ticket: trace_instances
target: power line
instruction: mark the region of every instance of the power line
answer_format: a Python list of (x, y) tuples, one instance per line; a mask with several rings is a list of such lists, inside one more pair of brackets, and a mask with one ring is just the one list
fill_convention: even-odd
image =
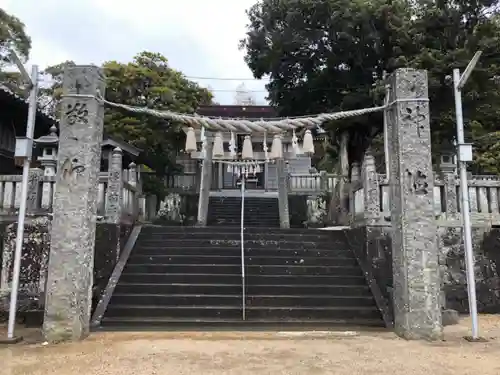
[[(353, 90), (361, 89), (374, 88), (374, 84), (365, 84), (367, 85), (345, 86), (340, 86), (334, 87), (336, 86), (324, 87), (315, 87), (307, 88), (307, 92), (327, 91), (325, 92), (336, 91), (345, 91), (350, 93)], [(235, 89), (232, 90), (228, 89), (213, 89), (209, 87), (204, 87), (208, 90), (212, 92), (228, 92), (235, 93), (239, 90)], [(246, 93), (269, 93), (269, 90), (248, 90), (246, 89), (241, 92)], [(294, 87), (296, 88), (281, 89), (280, 92), (290, 92), (303, 89), (303, 87)]]
[[(218, 89), (205, 88), (211, 92), (224, 92), (237, 93), (237, 90), (235, 89), (232, 90)], [(268, 91), (266, 90), (244, 90), (244, 93), (268, 93)]]
[[(375, 82), (365, 84), (345, 86), (312, 87), (305, 88), (309, 92), (320, 92), (343, 91), (350, 92), (353, 90), (372, 88), (376, 87), (375, 86)], [(38, 80), (40, 84), (46, 85), (61, 84), (61, 82), (57, 80), (50, 77), (45, 76), (41, 76)], [(240, 90), (236, 87), (233, 89), (214, 89), (210, 87), (203, 87), (211, 92), (218, 93), (236, 93)], [(282, 92), (290, 92), (303, 89), (305, 87), (297, 86), (298, 87), (283, 88), (278, 91)], [(243, 93), (269, 93), (269, 90), (254, 90), (244, 89), (240, 91)], [(220, 80), (234, 80), (231, 78), (217, 78)], [(186, 76), (186, 78), (192, 79), (196, 79), (201, 77), (196, 77)], [(208, 77), (204, 79), (213, 79)], [(233, 79), (238, 80), (240, 79)]]
[(260, 79), (254, 78), (239, 78), (219, 77), (210, 77), (190, 76), (186, 76), (184, 77), (190, 79), (205, 80), (224, 81), (258, 81), (269, 80), (269, 78), (264, 78)]

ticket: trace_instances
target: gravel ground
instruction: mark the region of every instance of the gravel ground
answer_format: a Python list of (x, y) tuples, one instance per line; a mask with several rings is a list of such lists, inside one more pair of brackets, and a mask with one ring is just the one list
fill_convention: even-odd
[(104, 333), (94, 334), (84, 342), (55, 345), (44, 345), (38, 341), (40, 337), (36, 331), (24, 331), (26, 343), (15, 346), (0, 348), (0, 375), (46, 375), (50, 374), (77, 375), (135, 374), (139, 375), (226, 374), (244, 375), (265, 374), (306, 374), (310, 375), (325, 374), (414, 375), (456, 375), (467, 374), (500, 375), (500, 316), (480, 316), (481, 335), (489, 341), (482, 343), (469, 343), (462, 338), (469, 333), (470, 321), (464, 318), (459, 326), (446, 327), (445, 341), (437, 343), (403, 341), (388, 332), (326, 333), (318, 332), (301, 336), (297, 333), (246, 332), (193, 332), (179, 333), (159, 332), (137, 333)]

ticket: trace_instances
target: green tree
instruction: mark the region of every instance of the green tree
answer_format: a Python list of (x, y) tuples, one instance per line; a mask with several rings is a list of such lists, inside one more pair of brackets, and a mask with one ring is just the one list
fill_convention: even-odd
[(9, 14), (0, 8), (0, 60), (2, 64), (10, 63), (9, 59), (10, 49), (14, 49), (21, 59), (25, 62), (27, 61), (31, 47), (31, 40), (25, 31), (25, 25), (16, 17)]
[(15, 51), (21, 60), (23, 62), (27, 62), (31, 48), (31, 40), (25, 31), (25, 25), (16, 17), (9, 14), (0, 8), (0, 81), (12, 90), (20, 94), (24, 91), (19, 87), (23, 85), (20, 79), (20, 75), (17, 70), (11, 71), (5, 71), (5, 67), (13, 64), (10, 58), (11, 49)]
[[(500, 62), (498, 54), (500, 31), (493, 0), (391, 0), (261, 0), (248, 11), (249, 22), (246, 36), (240, 44), (246, 53), (245, 60), (257, 79), (269, 74), (270, 80), (268, 86), (270, 102), (280, 109), (282, 115), (297, 115), (367, 107), (382, 103), (383, 86), (381, 82), (384, 71), (390, 74), (395, 68), (406, 67), (422, 68), (429, 70), (429, 89), (431, 101), (431, 126), (434, 144), (438, 147), (442, 140), (452, 138), (454, 134), (454, 118), (451, 74), (454, 67), (464, 68), (477, 49), (483, 49), (484, 55), (466, 87), (464, 98), (465, 118), (467, 125), (474, 119), (481, 131), (489, 132), (496, 128), (500, 106), (498, 86), (492, 78), (499, 76)], [(326, 129), (334, 141), (340, 131), (347, 130), (351, 134), (350, 155), (357, 159), (383, 126), (380, 113), (327, 124)], [(486, 165), (478, 165), (479, 170)]]
[[(123, 63), (114, 61), (104, 62), (103, 67), (106, 78), (106, 99), (118, 103), (161, 110), (167, 110), (183, 113), (194, 113), (199, 105), (211, 103), (212, 96), (208, 91), (189, 80), (180, 72), (173, 69), (168, 65), (168, 60), (160, 54), (147, 52), (143, 52), (134, 57), (133, 62)], [(165, 175), (176, 173), (178, 169), (175, 160), (176, 153), (184, 147), (184, 138), (181, 124), (148, 115), (133, 113), (118, 109), (106, 107), (104, 124), (106, 133), (111, 136), (125, 141), (144, 150), (146, 155), (148, 164), (155, 173), (145, 181), (145, 190), (162, 195), (164, 193), (162, 179)], [(63, 71), (65, 65), (74, 63), (70, 61), (48, 68), (45, 72), (53, 78), (53, 85), (43, 93), (54, 98), (51, 108), (57, 114), (60, 101)]]

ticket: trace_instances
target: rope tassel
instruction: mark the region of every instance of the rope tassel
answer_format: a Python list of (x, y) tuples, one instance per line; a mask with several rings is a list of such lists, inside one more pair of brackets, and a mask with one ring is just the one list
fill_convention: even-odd
[(231, 159), (234, 159), (236, 156), (236, 145), (234, 132), (231, 132), (230, 138), (230, 142), (229, 147), (230, 155)]
[(196, 139), (195, 132), (193, 127), (189, 127), (187, 132), (186, 135), (186, 139), (185, 150), (188, 154), (197, 150), (197, 144)]
[(300, 154), (300, 149), (298, 143), (298, 139), (296, 135), (295, 128), (292, 133), (292, 146), (293, 152), (295, 156)]
[(273, 140), (271, 150), (271, 159), (281, 159), (283, 156), (281, 137), (279, 134), (275, 134)]
[(246, 135), (244, 139), (243, 146), (242, 155), (242, 159), (246, 159), (247, 160), (249, 159), (253, 159), (253, 151), (252, 144), (250, 136)]
[(205, 159), (206, 155), (206, 142), (205, 129), (203, 126), (201, 129), (201, 133), (200, 137), (202, 144), (201, 152), (202, 154), (203, 159)]
[(309, 129), (305, 131), (303, 142), (303, 153), (307, 155), (311, 155), (314, 154), (315, 151), (313, 139), (311, 131)]
[(265, 160), (267, 163), (269, 160), (268, 146), (267, 141), (267, 132), (264, 133), (263, 142), (263, 148)]
[(217, 132), (214, 139), (213, 156), (215, 158), (220, 158), (224, 157), (224, 150), (223, 145), (222, 134), (219, 132)]

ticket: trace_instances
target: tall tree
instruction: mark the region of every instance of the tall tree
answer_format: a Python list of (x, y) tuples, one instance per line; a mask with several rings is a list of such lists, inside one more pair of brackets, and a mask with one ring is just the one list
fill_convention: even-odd
[(31, 47), (31, 40), (25, 31), (25, 25), (16, 17), (9, 14), (0, 8), (0, 60), (2, 64), (9, 63), (9, 49), (14, 49), (23, 61), (27, 61)]
[[(168, 110), (183, 113), (194, 113), (199, 105), (211, 103), (212, 96), (209, 92), (186, 78), (182, 73), (171, 68), (166, 58), (159, 53), (143, 52), (136, 55), (132, 62), (126, 63), (110, 61), (103, 64), (107, 87), (106, 92), (106, 99), (118, 103), (151, 108), (161, 110)], [(153, 116), (128, 112), (107, 107), (105, 113), (104, 127), (107, 134), (125, 141), (144, 150), (147, 155), (149, 165), (155, 172), (155, 176), (150, 177), (144, 187), (150, 191), (161, 195), (163, 191), (162, 177), (177, 170), (175, 159), (176, 153), (183, 148), (182, 124), (172, 122)], [(73, 62), (66, 62), (46, 69), (46, 73), (52, 77), (53, 85), (44, 93), (55, 98), (50, 108), (57, 113), (60, 101), (63, 67)]]
[[(466, 123), (476, 121), (479, 128), (488, 132), (496, 127), (500, 105), (498, 88), (492, 78), (500, 75), (499, 43), (500, 29), (496, 17), (498, 11), (493, 0), (370, 0), (259, 0), (248, 12), (249, 21), (247, 34), (241, 44), (246, 52), (245, 60), (257, 79), (269, 74), (269, 100), (280, 109), (283, 115), (296, 115), (367, 107), (379, 104), (384, 90), (380, 83), (384, 70), (388, 73), (399, 67), (423, 68), (429, 70), (429, 87), (431, 102), (431, 124), (434, 144), (439, 145), (443, 139), (450, 139), (454, 133), (454, 122), (451, 72), (454, 67), (464, 68), (477, 49), (482, 49), (485, 53), (467, 86), (464, 101)], [(351, 155), (357, 158), (370, 141), (381, 129), (382, 122), (380, 114), (335, 122), (325, 127), (333, 137), (345, 128), (352, 134)]]
[(12, 90), (22, 95), (23, 90), (20, 86), (24, 85), (21, 81), (19, 72), (17, 70), (7, 71), (4, 68), (12, 64), (10, 57), (11, 50), (15, 51), (21, 60), (23, 62), (27, 62), (31, 48), (31, 40), (25, 31), (25, 25), (16, 17), (9, 14), (0, 8), (0, 81)]

